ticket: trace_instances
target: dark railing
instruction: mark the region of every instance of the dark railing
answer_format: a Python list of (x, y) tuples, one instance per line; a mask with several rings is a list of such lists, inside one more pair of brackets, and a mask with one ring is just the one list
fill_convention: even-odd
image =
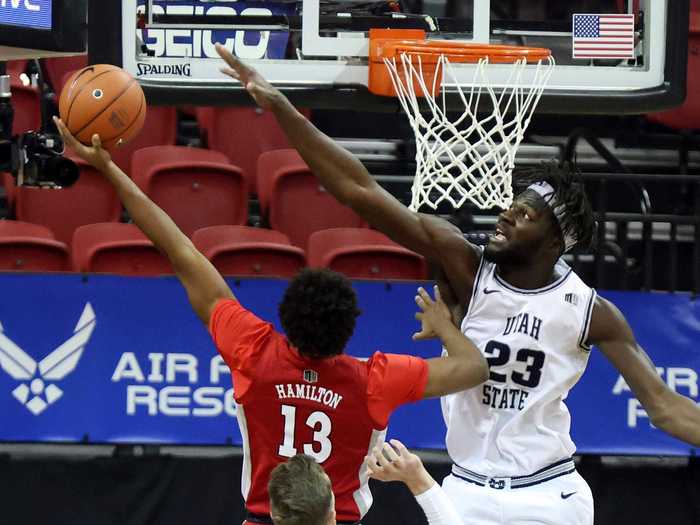
[[(684, 292), (690, 291), (695, 298), (700, 292), (700, 175), (675, 174), (669, 173), (649, 174), (631, 173), (625, 170), (617, 173), (583, 172), (581, 176), (591, 199), (598, 225), (596, 243), (593, 250), (584, 252), (575, 250), (564, 257), (589, 285), (603, 289)], [(473, 207), (464, 207), (456, 211), (446, 208), (439, 208), (438, 213), (450, 219), (464, 231), (468, 239), (477, 244), (485, 244), (492, 229), (490, 223), (495, 222), (497, 210), (483, 212)], [(389, 191), (406, 203), (410, 195), (411, 175), (378, 175), (374, 177)], [(412, 166), (402, 166), (392, 172), (411, 171)], [(659, 228), (660, 223), (666, 225), (666, 229)]]
[[(596, 196), (593, 202), (598, 228), (596, 248), (594, 253), (595, 267), (590, 284), (602, 288), (653, 290), (660, 289), (671, 291), (690, 290), (695, 298), (700, 290), (700, 175), (608, 173), (583, 173), (582, 177), (587, 186), (596, 186)], [(675, 186), (686, 186), (692, 189), (690, 209), (684, 212), (664, 213), (650, 213), (647, 207), (641, 207), (640, 212), (624, 212), (610, 211), (611, 183), (626, 183), (633, 182), (638, 187), (661, 183), (668, 188)], [(630, 269), (629, 261), (632, 245), (636, 245), (637, 258), (643, 276), (636, 286), (630, 283)], [(653, 225), (660, 224), (669, 224), (669, 237), (667, 242), (658, 243), (653, 234)], [(679, 226), (693, 226), (692, 236), (681, 247), (679, 239)], [(641, 222), (641, 242), (636, 242), (630, 238), (630, 223)], [(617, 264), (617, 279), (612, 279), (607, 262), (609, 254), (613, 256)], [(585, 254), (577, 253), (572, 256), (574, 270), (581, 271)], [(679, 270), (687, 269), (690, 278), (679, 281)], [(608, 227), (611, 223), (615, 225), (613, 240)], [(667, 279), (661, 278), (657, 272), (667, 272)]]

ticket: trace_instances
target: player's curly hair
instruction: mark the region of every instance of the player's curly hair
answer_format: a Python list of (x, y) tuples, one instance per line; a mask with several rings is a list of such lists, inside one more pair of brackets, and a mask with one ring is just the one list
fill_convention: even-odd
[(357, 306), (357, 296), (348, 279), (341, 274), (325, 269), (311, 269), (307, 268), (300, 271), (290, 283), (279, 306), (279, 315), (282, 326), (289, 340), (304, 356), (314, 358), (326, 358), (341, 354), (354, 331), (356, 319), (361, 313)]
[(514, 175), (514, 180), (521, 191), (532, 183), (545, 181), (555, 189), (555, 197), (559, 205), (564, 204), (566, 212), (561, 219), (561, 224), (553, 217), (554, 222), (560, 229), (562, 236), (570, 234), (576, 239), (576, 246), (584, 250), (590, 249), (595, 241), (596, 223), (593, 211), (580, 178), (578, 170), (570, 162), (547, 161), (535, 167), (517, 171)]

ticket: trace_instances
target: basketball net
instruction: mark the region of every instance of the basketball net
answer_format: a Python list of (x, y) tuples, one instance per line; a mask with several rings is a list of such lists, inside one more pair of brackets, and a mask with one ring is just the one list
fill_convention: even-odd
[[(445, 200), (457, 209), (468, 200), (481, 209), (508, 208), (513, 200), (512, 177), (516, 152), (553, 70), (554, 60), (551, 56), (532, 65), (533, 73), (526, 75), (527, 60), (521, 59), (512, 64), (507, 81), (496, 91), (489, 78), (489, 60), (485, 57), (476, 62), (473, 80), (469, 86), (460, 85), (457, 81), (451, 64), (445, 55), (440, 55), (436, 68), (426, 68), (427, 78), (423, 75), (423, 66), (420, 55), (401, 53), (397, 58), (384, 58), (384, 63), (389, 71), (394, 88), (415, 134), (417, 167), (412, 189), (410, 209), (415, 210), (426, 204), (434, 209)], [(464, 112), (452, 122), (448, 117), (445, 92), (439, 85), (441, 78), (455, 88), (465, 107)], [(426, 104), (429, 110), (424, 114), (420, 111)], [(425, 98), (425, 104), (419, 104), (419, 98)]]

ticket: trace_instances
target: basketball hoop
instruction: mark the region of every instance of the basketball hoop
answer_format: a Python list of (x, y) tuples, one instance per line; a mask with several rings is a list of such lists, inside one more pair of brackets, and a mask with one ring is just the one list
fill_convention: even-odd
[[(411, 210), (416, 210), (425, 204), (434, 209), (445, 200), (457, 209), (468, 200), (482, 209), (509, 207), (513, 199), (512, 174), (517, 149), (553, 70), (554, 60), (549, 49), (515, 46), (478, 44), (448, 41), (427, 41), (423, 30), (399, 30), (371, 29), (370, 37), (369, 91), (377, 95), (397, 97), (406, 113), (415, 135), (417, 168), (412, 190)], [(453, 121), (447, 116), (445, 82), (464, 103), (465, 111)], [(467, 86), (457, 83), (451, 63), (475, 63), (472, 82)], [(506, 80), (495, 84), (488, 74), (492, 64), (509, 64)]]

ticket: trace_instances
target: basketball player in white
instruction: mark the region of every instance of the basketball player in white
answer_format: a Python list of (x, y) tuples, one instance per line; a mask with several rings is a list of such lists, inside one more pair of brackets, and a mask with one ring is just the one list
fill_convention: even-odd
[(357, 159), (316, 128), (278, 91), (254, 70), (217, 45), (218, 52), (229, 66), (221, 71), (241, 81), (258, 105), (273, 112), (289, 139), (327, 191), (393, 240), (420, 254), (442, 271), (438, 282), (443, 299), (452, 307), (454, 320), (485, 355), (490, 365), (490, 379), (482, 385), (443, 399), (443, 412), (448, 427), (447, 448), (455, 466), (442, 485), (466, 523), (502, 525), (548, 524), (589, 525), (593, 524), (593, 503), (590, 488), (574, 468), (569, 412), (563, 401), (585, 369), (591, 346), (595, 345), (620, 372), (656, 427), (695, 446), (700, 446), (700, 409), (693, 401), (670, 390), (660, 378), (646, 353), (637, 343), (627, 321), (613, 304), (597, 295), (559, 257), (572, 246), (590, 244), (596, 223), (582, 187), (574, 183), (571, 170), (548, 164), (530, 175), (530, 184), (499, 217), (496, 233), (483, 251), (466, 241), (459, 229), (439, 217), (411, 212), (379, 185)]

